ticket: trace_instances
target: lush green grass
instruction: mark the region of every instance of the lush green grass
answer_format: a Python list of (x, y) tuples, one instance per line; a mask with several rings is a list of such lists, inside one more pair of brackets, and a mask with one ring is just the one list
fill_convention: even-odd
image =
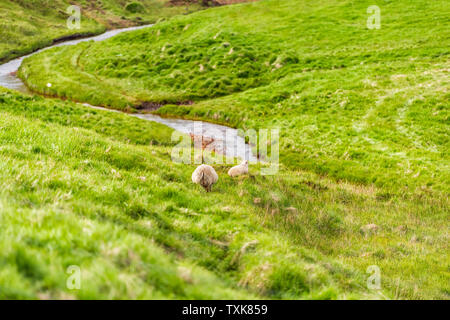
[[(450, 9), (446, 1), (386, 1), (382, 3), (382, 26), (380, 30), (369, 30), (366, 26), (368, 1), (264, 1), (207, 10), (158, 24), (153, 28), (120, 35), (103, 43), (85, 43), (75, 47), (57, 48), (27, 59), (19, 74), (34, 91), (121, 109), (140, 105), (146, 101), (165, 103), (194, 100), (199, 103), (185, 107), (167, 106), (157, 112), (192, 118), (201, 118), (245, 128), (278, 127), (282, 130), (282, 162), (293, 169), (301, 168), (360, 183), (371, 183), (388, 188), (393, 192), (449, 192), (448, 89), (449, 48), (448, 14)], [(51, 88), (45, 87), (48, 82), (53, 83)]]
[[(2, 298), (66, 298), (71, 296), (81, 298), (245, 298), (257, 297), (288, 298), (342, 298), (381, 297), (365, 288), (364, 273), (345, 266), (290, 238), (283, 229), (276, 231), (272, 224), (296, 218), (294, 214), (287, 216), (283, 208), (301, 203), (306, 194), (302, 192), (297, 200), (290, 199), (291, 188), (300, 187), (312, 196), (317, 193), (302, 182), (303, 176), (293, 179), (256, 177), (234, 180), (225, 177), (226, 168), (218, 168), (222, 179), (210, 195), (190, 183), (190, 175), (194, 167), (173, 163), (170, 157), (171, 147), (142, 145), (142, 137), (137, 137), (134, 130), (140, 130), (151, 139), (162, 134), (160, 125), (119, 114), (96, 110), (71, 103), (27, 97), (1, 90), (0, 170), (2, 215), (1, 222), (4, 227), (2, 238), (0, 285)], [(322, 230), (340, 228), (344, 223), (325, 211), (319, 218), (303, 212), (297, 216), (309, 224), (308, 235), (315, 236)], [(66, 268), (70, 265), (79, 265), (83, 273), (82, 290), (72, 292), (65, 288)], [(283, 210), (279, 217), (267, 214), (268, 206)], [(275, 202), (267, 197), (269, 187), (281, 197)], [(255, 206), (252, 199), (257, 196), (263, 197), (262, 205)], [(256, 244), (241, 252), (243, 245), (256, 240)], [(58, 112), (57, 108), (67, 108), (71, 113)], [(128, 135), (122, 126), (125, 122), (130, 130)], [(245, 192), (242, 198), (235, 196), (240, 192)], [(80, 119), (90, 119), (86, 124)], [(105, 124), (109, 128), (102, 133)], [(88, 129), (95, 123), (95, 129)]]
[[(276, 176), (260, 176), (258, 167), (251, 167), (251, 175), (233, 180), (226, 176), (227, 166), (215, 166), (221, 178), (211, 195), (189, 182), (194, 167), (171, 163), (170, 129), (120, 114), (108, 113), (53, 99), (31, 98), (5, 91), (0, 95), (2, 162), (2, 197), (9, 229), (3, 244), (20, 237), (22, 247), (4, 251), (2, 260), (11, 267), (0, 281), (9, 297), (42, 294), (64, 298), (64, 268), (79, 261), (90, 279), (98, 277), (91, 287), (71, 293), (77, 297), (138, 297), (219, 298), (234, 295), (279, 298), (449, 298), (449, 277), (448, 232), (449, 228), (448, 85), (448, 5), (443, 1), (381, 1), (382, 29), (369, 31), (365, 26), (367, 6), (374, 3), (362, 1), (267, 1), (212, 9), (158, 23), (154, 28), (121, 35), (107, 41), (50, 50), (26, 60), (19, 73), (29, 87), (38, 92), (121, 109), (137, 106), (146, 101), (165, 103), (193, 100), (197, 103), (186, 107), (166, 105), (158, 113), (215, 121), (243, 128), (281, 128), (281, 172)], [(365, 289), (366, 267), (377, 264), (381, 270), (383, 293)], [(53, 227), (39, 234), (32, 225), (12, 222), (33, 214)], [(190, 279), (180, 265), (196, 266), (198, 280)], [(78, 247), (74, 253), (60, 240), (63, 231)], [(374, 234), (365, 234), (360, 228), (373, 222), (379, 228)], [(160, 277), (154, 269), (160, 259), (167, 276)], [(253, 240), (259, 240), (239, 257), (239, 251)], [(85, 227), (96, 236), (79, 235)]]
[[(0, 133), (0, 172), (3, 233), (2, 238), (0, 285), (3, 298), (68, 298), (224, 298), (228, 297), (309, 298), (359, 298), (380, 297), (403, 298), (448, 298), (448, 256), (446, 251), (448, 220), (448, 201), (425, 196), (412, 199), (386, 197), (384, 192), (374, 187), (335, 182), (308, 172), (282, 170), (278, 176), (260, 177), (258, 168), (251, 168), (251, 176), (233, 180), (226, 176), (226, 166), (216, 166), (221, 180), (209, 195), (189, 181), (194, 167), (172, 163), (171, 157), (170, 131), (160, 125), (120, 114), (91, 109), (77, 104), (35, 97), (28, 97), (7, 91), (0, 91), (1, 128)], [(82, 267), (84, 284), (79, 292), (65, 289), (66, 268), (74, 264)], [(383, 293), (366, 290), (365, 271), (370, 264), (381, 267)], [(376, 223), (380, 230), (370, 236), (361, 232), (361, 227), (369, 223)], [(255, 240), (259, 242), (240, 255), (241, 247)], [(162, 145), (147, 145), (157, 139)], [(254, 198), (261, 198), (260, 203), (254, 204)]]
[[(55, 40), (71, 36), (80, 36), (100, 33), (107, 28), (113, 28), (152, 23), (160, 19), (164, 19), (173, 15), (185, 13), (200, 9), (200, 5), (180, 6), (169, 6), (167, 0), (141, 0), (142, 8), (137, 11), (127, 9), (127, 5), (133, 1), (97, 0), (99, 1), (83, 0), (78, 1), (56, 0), (0, 0), (0, 63), (49, 45)], [(67, 20), (69, 16), (66, 10), (72, 3), (82, 7), (81, 28), (72, 30), (67, 27)]]

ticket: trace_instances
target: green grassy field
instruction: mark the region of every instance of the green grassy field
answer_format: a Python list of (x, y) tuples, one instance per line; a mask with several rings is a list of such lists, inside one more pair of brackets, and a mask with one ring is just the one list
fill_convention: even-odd
[[(368, 30), (365, 25), (367, 1), (334, 3), (330, 2), (264, 1), (255, 3), (220, 8), (172, 19), (147, 30), (124, 34), (102, 43), (86, 43), (75, 47), (57, 48), (27, 60), (20, 70), (21, 77), (34, 91), (121, 109), (150, 101), (170, 105), (160, 109), (158, 113), (210, 120), (244, 128), (278, 127), (282, 129), (282, 161), (293, 169), (301, 168), (360, 183), (371, 183), (388, 188), (390, 192), (449, 192), (448, 92), (449, 44), (447, 27), (449, 6), (443, 1), (416, 1), (412, 9), (410, 2), (387, 2), (383, 8), (383, 27), (379, 30)], [(198, 102), (194, 106), (180, 107), (169, 104), (191, 100)], [(48, 82), (53, 83), (51, 88), (45, 87)], [(418, 19), (421, 14), (420, 23), (411, 23)]]
[[(226, 176), (227, 166), (215, 166), (220, 175), (220, 182), (209, 195), (189, 181), (194, 166), (173, 163), (170, 156), (172, 148), (171, 131), (164, 126), (120, 114), (91, 109), (73, 103), (22, 95), (3, 89), (0, 93), (1, 131), (0, 170), (2, 215), (0, 291), (3, 298), (294, 298), (448, 298), (446, 242), (446, 202), (429, 197), (417, 199), (384, 198), (382, 191), (374, 187), (334, 181), (308, 172), (283, 169), (278, 176), (260, 176), (258, 168), (252, 168), (251, 175), (234, 180)], [(382, 270), (383, 290), (379, 292), (366, 289), (366, 267), (377, 264)], [(83, 273), (82, 290), (68, 290), (65, 286), (66, 270), (69, 265), (79, 265)], [(368, 223), (376, 223), (380, 228), (375, 234), (366, 234), (360, 229)], [(244, 245), (255, 241), (254, 245), (242, 252)], [(254, 198), (261, 198), (261, 203), (254, 204)]]
[[(335, 213), (324, 208), (319, 216), (309, 214), (309, 206), (316, 204), (335, 206), (330, 192), (318, 192), (313, 185), (332, 183), (302, 176), (265, 178), (260, 176), (235, 180), (225, 177), (226, 167), (218, 168), (222, 180), (210, 195), (190, 183), (190, 174), (195, 167), (172, 163), (171, 158), (170, 130), (161, 125), (119, 114), (89, 109), (83, 106), (54, 100), (26, 97), (3, 89), (0, 93), (1, 131), (0, 171), (2, 215), (0, 293), (2, 298), (176, 298), (356, 298), (383, 297), (382, 293), (368, 291), (365, 287), (364, 274), (299, 243), (294, 231), (279, 227), (290, 221), (309, 226), (304, 231), (312, 238), (320, 237), (321, 230), (337, 234), (345, 224)], [(83, 272), (82, 290), (70, 292), (65, 286), (66, 267), (78, 264)], [(340, 194), (353, 198), (352, 202), (362, 202), (359, 196), (341, 189)], [(288, 214), (285, 207), (298, 205), (300, 212), (295, 215)], [(264, 199), (260, 205), (253, 205), (254, 196)], [(326, 201), (313, 201), (305, 197), (319, 197)], [(244, 244), (256, 242), (246, 250), (242, 250)], [(149, 141), (159, 141), (161, 145), (149, 145)], [(281, 211), (276, 216), (269, 213), (274, 209)]]
[[(449, 173), (448, 106), (449, 32), (447, 28), (449, 7), (445, 1), (386, 2), (383, 8), (383, 24), (381, 30), (369, 30), (366, 26), (368, 1), (345, 1), (338, 4), (328, 1), (264, 1), (254, 3), (218, 8), (172, 19), (149, 29), (120, 35), (103, 43), (86, 43), (75, 47), (57, 48), (28, 59), (19, 72), (30, 88), (38, 92), (120, 109), (139, 106), (148, 101), (169, 105), (160, 109), (158, 113), (193, 118), (200, 118), (244, 128), (278, 127), (282, 129), (282, 162), (294, 169), (301, 168), (359, 183), (371, 183), (390, 189), (389, 192), (449, 192)], [(170, 106), (170, 103), (189, 101), (198, 102), (186, 107)], [(45, 87), (50, 81), (52, 88)]]
[[(51, 49), (25, 60), (18, 74), (36, 92), (123, 110), (137, 108), (149, 101), (163, 105), (156, 113), (187, 118), (198, 118), (242, 128), (281, 128), (281, 169), (277, 176), (260, 176), (258, 166), (251, 167), (249, 175), (234, 180), (225, 175), (229, 166), (215, 166), (221, 178), (209, 195), (189, 180), (195, 166), (172, 163), (171, 129), (122, 114), (96, 110), (61, 100), (26, 96), (0, 89), (0, 201), (3, 208), (0, 259), (0, 293), (5, 298), (280, 298), (349, 299), (354, 298), (449, 299), (449, 126), (448, 117), (449, 57), (448, 4), (443, 1), (381, 1), (382, 21), (381, 30), (366, 29), (368, 1), (264, 1), (210, 9), (155, 24), (153, 28), (122, 34), (104, 42)], [(80, 265), (87, 286), (72, 292), (65, 287), (66, 267)], [(381, 269), (382, 291), (373, 291), (366, 288), (367, 266), (376, 265)], [(377, 231), (370, 233), (363, 231), (367, 224), (377, 224)], [(193, 105), (179, 106), (174, 103), (193, 101)]]
[[(177, 14), (187, 13), (202, 8), (198, 5), (180, 6), (169, 6), (167, 0), (140, 0), (141, 5), (136, 10), (127, 6), (131, 1), (97, 0), (99, 1), (85, 0), (76, 1), (58, 0), (0, 0), (0, 63), (31, 52), (51, 44), (55, 40), (73, 36), (91, 35), (101, 33), (107, 28), (116, 28), (136, 25), (153, 23)], [(68, 14), (66, 9), (72, 4), (80, 6), (82, 10), (81, 29), (67, 29)]]

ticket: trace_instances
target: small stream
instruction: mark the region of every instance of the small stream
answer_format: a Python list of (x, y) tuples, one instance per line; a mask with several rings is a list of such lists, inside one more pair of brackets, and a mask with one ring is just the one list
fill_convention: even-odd
[[(214, 150), (218, 153), (236, 157), (249, 160), (253, 164), (259, 161), (252, 153), (251, 148), (242, 137), (238, 135), (238, 130), (228, 127), (207, 122), (169, 118), (163, 118), (159, 116), (151, 114), (131, 114), (129, 115), (150, 121), (158, 122), (183, 133), (193, 135), (196, 137), (201, 136), (208, 140), (207, 150)], [(17, 58), (4, 64), (0, 65), (0, 86), (19, 91), (26, 94), (32, 94), (22, 81), (16, 74), (23, 60), (30, 56), (50, 48), (68, 45), (73, 45), (87, 41), (101, 41), (112, 37), (120, 33), (151, 27), (152, 25), (133, 27), (108, 31), (100, 35), (96, 36), (62, 42), (42, 49), (28, 55)], [(84, 104), (86, 107), (111, 111), (116, 111), (114, 110)]]

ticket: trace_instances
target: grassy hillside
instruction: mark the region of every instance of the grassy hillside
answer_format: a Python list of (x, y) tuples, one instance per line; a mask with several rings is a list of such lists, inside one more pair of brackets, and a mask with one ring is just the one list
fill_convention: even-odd
[[(171, 158), (170, 130), (160, 125), (120, 114), (97, 110), (58, 100), (24, 96), (0, 89), (0, 174), (2, 215), (0, 291), (2, 298), (247, 298), (255, 297), (278, 298), (448, 298), (446, 251), (446, 202), (428, 197), (419, 199), (385, 198), (382, 191), (374, 187), (335, 182), (308, 172), (282, 170), (279, 176), (261, 177), (257, 168), (250, 169), (252, 176), (233, 180), (226, 176), (226, 166), (216, 166), (221, 180), (209, 195), (189, 181), (194, 167), (172, 163)], [(81, 291), (72, 291), (65, 288), (66, 270), (69, 265), (79, 265), (84, 273)], [(382, 270), (383, 291), (377, 293), (366, 288), (366, 267), (377, 264)], [(360, 230), (371, 222), (380, 227), (376, 233), (366, 233)]]
[(366, 26), (368, 1), (276, 1), (272, 0), (207, 10), (158, 24), (153, 28), (122, 35), (101, 43), (86, 43), (75, 47), (57, 48), (28, 59), (19, 73), (31, 89), (49, 95), (55, 95), (121, 109), (131, 106), (139, 107), (144, 102), (167, 104), (194, 100), (197, 104), (184, 107), (164, 106), (157, 112), (191, 118), (200, 118), (244, 128), (278, 127), (282, 129), (282, 161), (292, 169), (301, 168), (360, 183), (374, 183), (395, 192), (432, 192), (445, 193), (449, 192), (448, 85), (449, 56), (448, 5), (446, 1), (387, 1), (382, 3), (383, 21), (381, 30), (369, 30)]
[[(12, 92), (0, 90), (0, 139), (1, 223), (4, 229), (1, 235), (0, 266), (0, 298), (234, 298), (354, 298), (383, 297), (379, 293), (367, 291), (364, 286), (364, 273), (327, 258), (317, 250), (307, 248), (285, 228), (278, 228), (289, 221), (307, 225), (307, 237), (316, 237), (325, 231), (337, 234), (347, 224), (326, 208), (319, 216), (310, 215), (306, 210), (313, 202), (305, 197), (319, 197), (325, 200), (320, 206), (334, 204), (331, 193), (319, 193), (307, 185), (317, 183), (299, 176), (264, 178), (259, 176), (236, 180), (225, 177), (226, 168), (218, 168), (222, 179), (210, 195), (190, 183), (190, 175), (194, 167), (173, 163), (170, 158), (171, 144), (158, 146), (146, 143), (155, 139), (162, 141), (170, 136), (170, 130), (160, 125), (124, 115), (91, 109), (71, 103), (22, 96)], [(65, 288), (66, 268), (74, 264), (80, 266), (83, 273), (83, 284), (81, 291), (71, 291)], [(347, 194), (355, 204), (361, 202), (361, 197), (349, 191), (340, 190), (341, 195)], [(300, 211), (295, 215), (284, 210), (288, 206), (298, 206)], [(260, 206), (253, 203), (253, 197), (263, 197)], [(276, 217), (269, 212), (276, 208), (279, 212)], [(298, 188), (305, 190), (292, 198)], [(142, 136), (135, 136), (136, 131), (142, 132)], [(246, 251), (241, 248), (250, 243)]]
[[(216, 8), (160, 22), (153, 28), (120, 35), (102, 43), (89, 43), (49, 50), (25, 60), (19, 74), (34, 91), (121, 109), (151, 102), (163, 104), (158, 113), (219, 122), (242, 128), (281, 128), (281, 172), (275, 176), (259, 176), (259, 166), (251, 167), (251, 175), (232, 180), (226, 174), (228, 166), (215, 166), (221, 178), (209, 195), (189, 181), (195, 167), (171, 162), (171, 129), (116, 113), (110, 113), (55, 99), (28, 97), (5, 90), (0, 91), (0, 203), (4, 207), (1, 224), (7, 226), (0, 252), (0, 292), (4, 297), (109, 298), (370, 298), (449, 299), (448, 254), (449, 207), (448, 74), (448, 5), (443, 1), (381, 1), (382, 29), (367, 30), (367, 6), (374, 3), (362, 1), (264, 1)], [(66, 267), (73, 264), (80, 265), (87, 284), (79, 292), (65, 289)], [(380, 266), (383, 291), (377, 292), (366, 289), (367, 266)], [(367, 233), (365, 227), (375, 223), (378, 229)], [(187, 107), (173, 103), (195, 101)]]
[[(171, 6), (168, 0), (142, 0), (138, 2), (142, 5), (136, 8), (131, 5), (132, 1), (99, 0), (98, 1), (84, 0), (77, 1), (57, 0), (0, 0), (0, 62), (4, 62), (16, 57), (49, 45), (55, 40), (71, 36), (77, 36), (101, 33), (106, 28), (115, 28), (150, 23), (178, 14), (189, 12), (200, 9), (200, 5), (178, 6)], [(66, 9), (72, 4), (78, 5), (82, 8), (81, 29), (67, 29), (67, 20), (69, 16)]]

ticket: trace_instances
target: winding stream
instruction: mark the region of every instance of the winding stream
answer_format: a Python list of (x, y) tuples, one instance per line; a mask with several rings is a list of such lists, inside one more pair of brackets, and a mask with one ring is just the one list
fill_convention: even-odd
[[(151, 114), (131, 114), (129, 115), (150, 121), (158, 122), (183, 133), (198, 136), (202, 136), (210, 142), (207, 146), (207, 150), (214, 150), (218, 153), (236, 157), (249, 160), (250, 163), (255, 163), (259, 160), (252, 154), (251, 148), (242, 137), (238, 135), (238, 130), (228, 127), (207, 122), (168, 118), (163, 118), (159, 116)], [(133, 27), (108, 31), (100, 35), (91, 37), (67, 41), (55, 44), (32, 53), (12, 60), (4, 64), (0, 65), (0, 86), (19, 91), (26, 94), (32, 94), (22, 81), (16, 74), (23, 60), (30, 56), (51, 48), (68, 45), (73, 45), (87, 41), (101, 41), (112, 37), (120, 33), (151, 27), (152, 25)], [(114, 110), (83, 104), (87, 107), (111, 111), (116, 111)]]

